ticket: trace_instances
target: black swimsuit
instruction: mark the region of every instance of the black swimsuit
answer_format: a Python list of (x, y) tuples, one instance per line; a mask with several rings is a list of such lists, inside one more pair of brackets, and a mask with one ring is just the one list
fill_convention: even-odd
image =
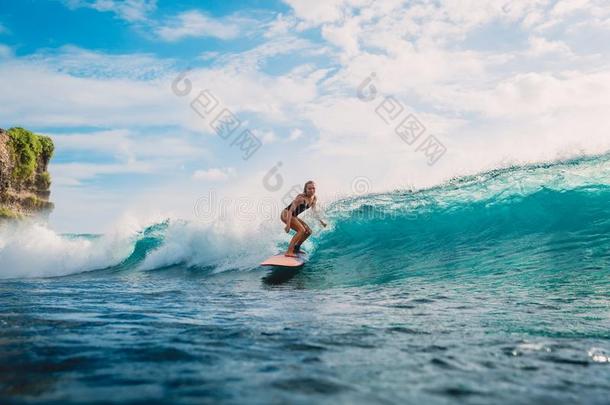
[[(297, 216), (304, 211), (309, 208), (310, 208), (310, 205), (306, 203), (302, 203), (298, 205), (293, 212), (293, 216)], [(292, 204), (291, 204), (285, 208), (285, 209), (289, 211)]]

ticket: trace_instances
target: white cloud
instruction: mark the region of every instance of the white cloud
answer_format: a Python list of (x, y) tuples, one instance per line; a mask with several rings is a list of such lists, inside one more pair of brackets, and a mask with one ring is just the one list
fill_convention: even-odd
[(0, 122), (15, 122), (27, 127), (40, 126), (50, 127), (57, 126), (66, 127), (81, 126), (111, 128), (169, 126), (175, 126), (198, 133), (208, 132), (198, 116), (189, 108), (189, 101), (172, 93), (171, 85), (177, 74), (170, 69), (172, 62), (147, 55), (110, 55), (87, 51), (72, 47), (62, 47), (55, 53), (46, 51), (23, 57), (14, 57), (7, 51), (3, 62), (0, 66), (0, 92), (11, 95), (12, 102), (0, 110)]
[(328, 52), (328, 48), (321, 46), (310, 41), (287, 35), (271, 39), (251, 49), (237, 53), (226, 53), (216, 59), (215, 65), (226, 67), (229, 71), (233, 70), (242, 71), (251, 71), (258, 72), (262, 65), (270, 58), (281, 55), (290, 55), (298, 52), (301, 57), (308, 56), (317, 56), (322, 55)]
[(253, 129), (252, 131), (255, 136), (264, 144), (269, 144), (274, 143), (278, 141), (278, 137), (277, 136), (274, 132), (270, 130), (264, 131), (257, 129)]
[(44, 66), (38, 66), (17, 61), (0, 64), (0, 92), (12, 95), (12, 102), (0, 111), (0, 119), (4, 122), (19, 122), (26, 126), (88, 126), (119, 127), (127, 125), (161, 125), (182, 124), (188, 121), (188, 111), (176, 103), (176, 97), (169, 92), (169, 78), (166, 83), (153, 81), (142, 82), (124, 79), (103, 79), (75, 77), (71, 75), (53, 71)]
[(529, 38), (530, 48), (527, 53), (532, 56), (538, 56), (546, 54), (551, 54), (553, 53), (562, 54), (565, 56), (572, 56), (572, 51), (568, 45), (560, 41), (550, 41), (542, 37), (534, 36)]
[(232, 177), (236, 176), (236, 172), (234, 168), (228, 167), (230, 168), (212, 168), (205, 170), (198, 170), (193, 173), (192, 178), (196, 180), (215, 182), (220, 182), (225, 181)]
[(112, 12), (118, 17), (127, 21), (132, 22), (144, 21), (148, 18), (148, 14), (156, 9), (156, 0), (67, 0), (67, 5), (72, 8), (83, 7), (91, 8), (101, 12)]
[(297, 140), (302, 137), (303, 133), (304, 132), (300, 129), (296, 128), (291, 131), (288, 138), (289, 141), (293, 141)]
[[(207, 160), (211, 159), (210, 153), (196, 143), (174, 132), (154, 135), (123, 129), (99, 131), (81, 133), (59, 134), (44, 133), (52, 138), (57, 152), (62, 154), (64, 160), (69, 158), (69, 163), (56, 163), (52, 160), (49, 170), (52, 175), (54, 190), (60, 189), (60, 196), (64, 195), (62, 188), (67, 187), (78, 187), (85, 190), (90, 188), (89, 181), (104, 175), (119, 175), (126, 176), (136, 174), (154, 174), (158, 176), (166, 176), (170, 174), (181, 176), (180, 171), (184, 169), (185, 162), (203, 159)], [(93, 153), (99, 163), (92, 163), (88, 162)], [(140, 188), (135, 184), (134, 190)]]
[[(579, 111), (584, 112), (591, 110), (610, 108), (610, 68), (602, 72), (578, 72), (567, 71), (559, 74), (541, 73), (532, 72), (513, 76), (499, 82), (494, 87), (454, 91), (450, 91), (437, 95), (455, 107), (479, 113), (492, 118), (503, 119), (511, 118), (523, 120), (550, 117), (567, 112), (574, 113)], [(606, 118), (600, 115), (600, 123), (605, 122)]]
[[(321, 24), (337, 22), (343, 19), (346, 15), (350, 15), (352, 8), (360, 7), (368, 4), (372, 4), (372, 0), (284, 0), (292, 8), (295, 15), (302, 20), (299, 26), (301, 30), (317, 26)], [(385, 3), (389, 3), (387, 0)]]
[(154, 135), (123, 129), (98, 131), (83, 133), (57, 134), (48, 134), (53, 140), (57, 149), (66, 152), (78, 151), (83, 152), (95, 152), (123, 162), (149, 161), (153, 158), (158, 170), (163, 170), (163, 166), (176, 161), (199, 158), (209, 158), (209, 152), (200, 146), (194, 145), (186, 138), (175, 132)]
[(109, 54), (92, 51), (69, 45), (51, 50), (43, 50), (23, 58), (22, 61), (32, 65), (41, 66), (53, 71), (76, 77), (91, 77), (99, 79), (107, 78), (114, 79), (120, 78), (145, 81), (159, 78), (168, 72), (175, 63), (171, 60), (160, 59), (150, 54)]
[(229, 39), (237, 37), (240, 32), (239, 25), (229, 20), (216, 20), (196, 10), (190, 10), (182, 13), (173, 18), (165, 25), (156, 29), (157, 35), (163, 40), (173, 42), (188, 37), (213, 37), (223, 39)]
[(294, 30), (297, 23), (297, 19), (293, 16), (289, 15), (287, 16), (280, 13), (276, 17), (272, 22), (268, 24), (266, 28), (266, 32), (262, 35), (266, 38), (272, 39), (281, 36), (289, 35), (292, 30)]
[(587, 8), (592, 2), (589, 0), (559, 0), (554, 5), (551, 10), (550, 15), (556, 17), (562, 17)]
[(357, 20), (351, 19), (340, 25), (332, 25), (324, 26), (322, 30), (322, 34), (325, 39), (331, 43), (343, 49), (347, 56), (351, 56), (357, 54), (359, 51), (359, 31), (361, 28)]
[(54, 163), (51, 161), (49, 168), (52, 178), (53, 185), (58, 186), (78, 186), (82, 184), (82, 181), (89, 180), (101, 175), (116, 174), (130, 174), (137, 173), (142, 174), (154, 171), (154, 167), (148, 163), (142, 162), (112, 163), (85, 163), (81, 162), (61, 163)]
[[(0, 93), (12, 94), (11, 103), (0, 111), (0, 122), (18, 122), (24, 126), (93, 126), (116, 128), (163, 126), (176, 126), (192, 132), (213, 133), (206, 122), (192, 110), (189, 104), (201, 89), (210, 88), (221, 101), (235, 113), (250, 112), (273, 122), (294, 121), (290, 108), (312, 100), (316, 93), (316, 85), (324, 71), (308, 69), (292, 71), (283, 76), (274, 77), (243, 66), (252, 63), (261, 63), (265, 59), (297, 47), (294, 42), (253, 51), (247, 55), (207, 69), (194, 69), (187, 74), (194, 86), (190, 96), (180, 97), (172, 93), (171, 86), (178, 73), (170, 69), (171, 61), (155, 58), (149, 55), (108, 55), (65, 46), (55, 54), (47, 51), (20, 58), (9, 57), (0, 67)], [(298, 47), (309, 46), (302, 40)]]

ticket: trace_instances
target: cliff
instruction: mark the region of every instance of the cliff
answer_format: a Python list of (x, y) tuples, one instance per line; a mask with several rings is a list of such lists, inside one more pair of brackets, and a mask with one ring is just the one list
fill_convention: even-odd
[(50, 193), (50, 186), (51, 182), (47, 167), (53, 153), (54, 147), (52, 140), (48, 137), (37, 135), (22, 128), (12, 128), (7, 131), (0, 129), (0, 219), (13, 218), (18, 218), (39, 213), (47, 213), (53, 208), (53, 204), (48, 201)]

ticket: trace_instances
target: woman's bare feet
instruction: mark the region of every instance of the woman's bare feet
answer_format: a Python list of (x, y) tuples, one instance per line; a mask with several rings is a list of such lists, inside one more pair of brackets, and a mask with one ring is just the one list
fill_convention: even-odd
[(299, 256), (294, 253), (290, 253), (288, 252), (286, 253), (285, 254), (286, 257), (291, 257), (296, 258)]

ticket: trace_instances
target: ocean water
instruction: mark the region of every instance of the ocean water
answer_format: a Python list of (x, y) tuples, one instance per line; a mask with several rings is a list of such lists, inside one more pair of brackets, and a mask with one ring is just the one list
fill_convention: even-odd
[(610, 403), (610, 156), (601, 156), (541, 165), (507, 168), (458, 179), (430, 189), (360, 196), (335, 202), (328, 208), (329, 227), (316, 233), (306, 245), (311, 259), (299, 270), (270, 270), (256, 266), (259, 261), (285, 247), (286, 234), (267, 238), (268, 231), (250, 234), (216, 226), (167, 219), (137, 230), (129, 226), (107, 235), (59, 235), (39, 224), (0, 229), (0, 402), (5, 403), (287, 403), (455, 403), (478, 404), (511, 403)]

